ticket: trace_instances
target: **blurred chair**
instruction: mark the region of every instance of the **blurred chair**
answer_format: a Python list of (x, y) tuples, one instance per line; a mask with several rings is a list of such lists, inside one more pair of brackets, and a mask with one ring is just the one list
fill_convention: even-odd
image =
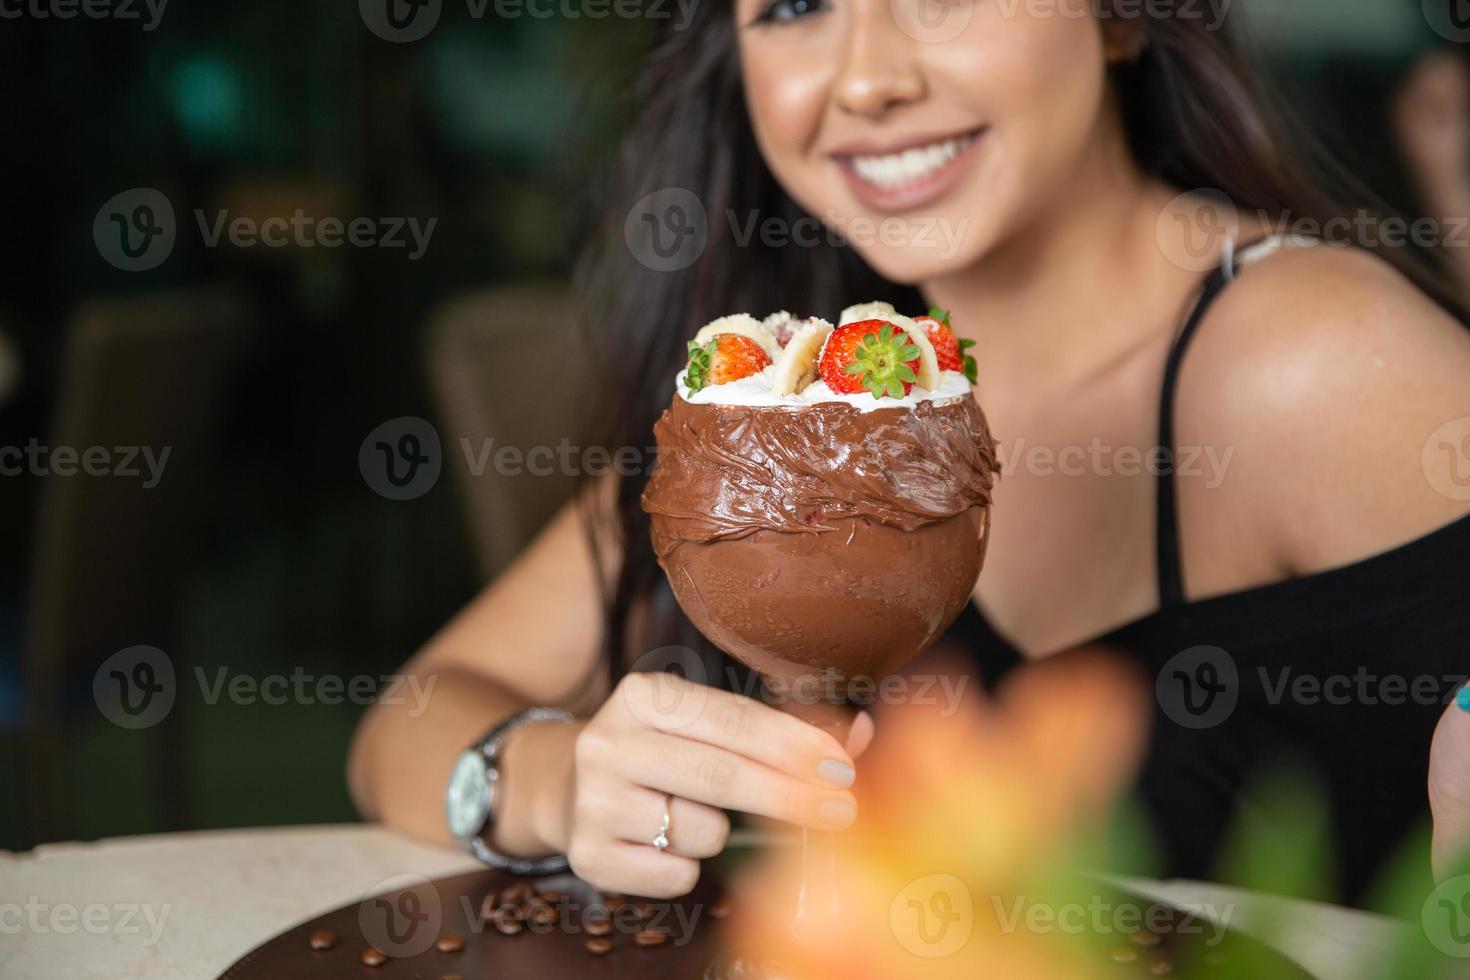
[[(486, 290), (449, 301), (433, 315), (428, 333), (428, 361), (445, 461), (463, 497), (478, 565), (487, 579), (503, 568), (574, 491), (582, 456), (586, 401), (579, 394), (591, 367), (576, 349), (577, 305), (565, 283), (538, 283)], [(546, 452), (528, 462), (526, 454), (537, 447), (548, 447), (552, 473), (538, 476), (526, 464), (545, 470)], [(514, 473), (516, 454), (508, 455), (509, 468), (497, 468), (496, 453), (506, 446), (518, 451), (520, 473)], [(557, 451), (564, 441), (577, 452)], [(563, 465), (562, 456), (572, 459), (572, 467)]]
[[(94, 672), (109, 655), (135, 645), (157, 646), (173, 660), (177, 685), (188, 683), (188, 655), (179, 642), (179, 599), (189, 574), (197, 519), (210, 504), (205, 494), (230, 374), (248, 349), (249, 322), (239, 301), (217, 291), (197, 291), (91, 302), (79, 311), (68, 334), (56, 400), (57, 410), (46, 447), (105, 448), (114, 468), (126, 462), (118, 447), (149, 447), (157, 460), (169, 450), (156, 485), (147, 486), (149, 469), (141, 455), (131, 461), (141, 475), (50, 475), (41, 478), (28, 611), (24, 628), (26, 721), (35, 838), (52, 839), (74, 835), (75, 820), (69, 806), (61, 773), (69, 717), (100, 718), (91, 696)], [(168, 830), (184, 826), (188, 784), (182, 717), (187, 700), (181, 696), (165, 721), (143, 735), (154, 740), (149, 760), (162, 822)]]

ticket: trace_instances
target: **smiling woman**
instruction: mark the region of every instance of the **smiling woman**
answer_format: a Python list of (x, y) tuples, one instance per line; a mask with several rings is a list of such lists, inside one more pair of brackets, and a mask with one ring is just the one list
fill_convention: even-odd
[[(1470, 502), (1426, 467), (1425, 441), (1470, 415), (1470, 342), (1450, 293), (1391, 249), (1331, 249), (1271, 230), (1305, 221), (1324, 227), (1342, 212), (1285, 146), (1262, 89), (1231, 41), (1225, 0), (1139, 5), (967, 1), (936, 7), (914, 0), (741, 0), (698, 3), (687, 29), (664, 32), (634, 93), (640, 112), (626, 140), (604, 234), (584, 267), (611, 445), (645, 445), (697, 328), (731, 311), (787, 310), (828, 317), (852, 301), (878, 298), (902, 310), (948, 309), (958, 338), (975, 342), (980, 398), (1000, 440), (1086, 463), (1061, 470), (1004, 460), (985, 572), (960, 639), (988, 681), (1023, 663), (1100, 641), (1125, 652), (1156, 684), (1153, 742), (1139, 786), (1171, 874), (1230, 876), (1217, 860), (1232, 819), (1263, 774), (1290, 761), (1315, 773), (1333, 801), (1334, 895), (1361, 901), (1391, 851), (1426, 815), (1428, 749), (1444, 690), (1408, 707), (1373, 694), (1343, 704), (1293, 695), (1280, 672), (1328, 681), (1336, 675), (1451, 677), (1470, 618), (1464, 603)], [(363, 728), (353, 766), (359, 799), (392, 821), (430, 833), (454, 749), (528, 705), (560, 705), (591, 721), (527, 727), (505, 743), (506, 788), (485, 833), (494, 846), (519, 856), (566, 854), (576, 872), (605, 887), (669, 895), (691, 887), (700, 857), (722, 849), (731, 808), (824, 828), (851, 822), (853, 759), (867, 743), (866, 722), (845, 747), (753, 701), (714, 691), (698, 731), (650, 730), (645, 709), (655, 693), (636, 655), (676, 644), (710, 651), (673, 604), (649, 548), (642, 475), (590, 486), (522, 561), (419, 656), (410, 669), (450, 671), (426, 727), (381, 708)], [(754, 220), (790, 228), (815, 217), (844, 238), (741, 236)], [(637, 233), (682, 235), (678, 263), (641, 245)], [(667, 804), (674, 828), (669, 853), (646, 846)], [(1198, 457), (1223, 461), (1207, 481), (1194, 479)], [(1127, 471), (1096, 459), (1151, 459)], [(517, 637), (517, 650), (494, 651), (494, 636)]]

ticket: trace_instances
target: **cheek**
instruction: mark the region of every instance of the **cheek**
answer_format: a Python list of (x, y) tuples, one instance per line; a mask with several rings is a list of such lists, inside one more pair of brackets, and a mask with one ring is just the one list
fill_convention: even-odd
[(1029, 179), (1065, 170), (1096, 132), (1107, 90), (1106, 56), (1100, 30), (1092, 17), (1012, 17), (1004, 24), (990, 24), (992, 7), (987, 7), (987, 16), (976, 16), (978, 35), (969, 57), (951, 57), (934, 69), (962, 90), (982, 94), (998, 152), (1010, 165)]
[(828, 102), (833, 72), (827, 65), (831, 58), (819, 59), (800, 56), (785, 45), (753, 39), (741, 43), (741, 61), (743, 85), (750, 121), (762, 155), (777, 179), (801, 199), (803, 166), (810, 161), (810, 153), (821, 128)]

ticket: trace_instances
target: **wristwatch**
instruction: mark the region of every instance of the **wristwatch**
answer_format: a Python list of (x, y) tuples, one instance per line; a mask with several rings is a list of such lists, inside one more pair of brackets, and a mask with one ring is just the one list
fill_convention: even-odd
[(545, 721), (571, 723), (577, 720), (569, 712), (554, 708), (538, 707), (521, 712), (497, 725), (460, 755), (451, 774), (446, 794), (446, 819), (450, 833), (461, 847), (489, 866), (517, 874), (546, 874), (566, 870), (568, 866), (564, 856), (558, 855), (537, 859), (519, 859), (500, 854), (489, 847), (485, 841), (493, 828), (500, 776), (499, 757), (506, 738), (514, 731), (529, 724)]

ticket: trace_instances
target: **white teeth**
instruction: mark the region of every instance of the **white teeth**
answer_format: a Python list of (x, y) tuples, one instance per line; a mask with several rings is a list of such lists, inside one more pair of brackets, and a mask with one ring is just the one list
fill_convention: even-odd
[(850, 158), (853, 169), (863, 180), (886, 189), (897, 188), (924, 179), (941, 169), (966, 149), (973, 140), (973, 136), (964, 136), (920, 147), (911, 148), (900, 153), (881, 156), (854, 156)]

